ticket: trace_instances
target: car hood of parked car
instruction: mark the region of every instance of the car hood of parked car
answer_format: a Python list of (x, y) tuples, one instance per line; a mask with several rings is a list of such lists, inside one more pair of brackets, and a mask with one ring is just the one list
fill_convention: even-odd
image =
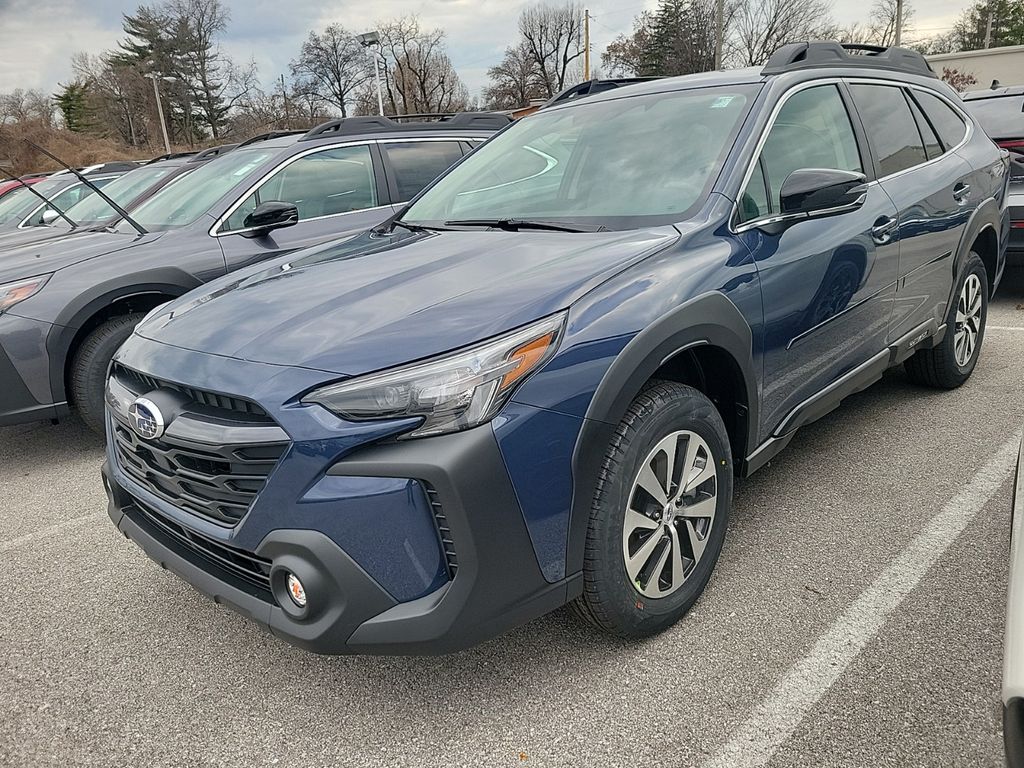
[(162, 233), (149, 233), (142, 236), (116, 233), (104, 230), (94, 230), (72, 233), (65, 233), (63, 237), (6, 248), (0, 243), (0, 283), (53, 272), (85, 260), (105, 255), (131, 247), (154, 242)]
[(67, 237), (74, 234), (80, 234), (86, 230), (76, 231), (67, 226), (40, 226), (0, 233), (0, 254), (7, 250), (29, 244), (49, 242), (58, 238)]
[(162, 307), (138, 328), (140, 336), (183, 348), (264, 363), (305, 367), (345, 375), (358, 375), (459, 348), (559, 311), (624, 267), (666, 247), (680, 237), (676, 228), (593, 233), (474, 231), (407, 233), (397, 230), (390, 237), (368, 233), (339, 245), (297, 252), (262, 269), (227, 276)]

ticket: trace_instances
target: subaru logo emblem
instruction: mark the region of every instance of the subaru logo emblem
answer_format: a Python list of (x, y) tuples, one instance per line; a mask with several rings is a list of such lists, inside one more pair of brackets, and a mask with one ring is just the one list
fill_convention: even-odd
[(150, 440), (160, 437), (164, 432), (166, 425), (162, 414), (157, 406), (150, 400), (144, 397), (139, 397), (128, 407), (128, 418), (131, 427), (136, 434), (145, 439)]

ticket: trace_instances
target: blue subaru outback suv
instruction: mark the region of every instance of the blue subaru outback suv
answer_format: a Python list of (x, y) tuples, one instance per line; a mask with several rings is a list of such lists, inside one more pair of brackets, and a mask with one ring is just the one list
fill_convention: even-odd
[(113, 523), (166, 569), (298, 646), (325, 653), (434, 653), (466, 647), (568, 603), (596, 626), (626, 638), (650, 635), (675, 623), (702, 593), (723, 548), (735, 477), (753, 473), (792, 440), (798, 429), (902, 363), (915, 383), (953, 389), (972, 375), (982, 345), (988, 300), (1002, 274), (1006, 236), (1007, 156), (988, 139), (918, 54), (897, 48), (853, 52), (835, 43), (800, 43), (781, 48), (763, 68), (651, 81), (549, 108), (503, 130), (441, 177), (388, 222), (352, 240), (299, 252), (218, 280), (149, 313), (112, 362), (106, 393), (108, 439), (104, 478)]

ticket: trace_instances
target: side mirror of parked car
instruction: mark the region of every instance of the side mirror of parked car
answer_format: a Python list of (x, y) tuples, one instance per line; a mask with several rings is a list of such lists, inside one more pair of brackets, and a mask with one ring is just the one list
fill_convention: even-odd
[(251, 230), (243, 234), (248, 237), (258, 237), (266, 234), (273, 230), (296, 225), (299, 220), (298, 208), (293, 204), (279, 201), (268, 201), (258, 205), (254, 211), (246, 216), (243, 222), (244, 228)]
[(59, 214), (51, 208), (46, 208), (41, 215), (41, 224), (47, 226), (52, 224), (59, 218)]
[(861, 173), (834, 169), (807, 168), (794, 171), (784, 181), (780, 192), (781, 214), (810, 217), (835, 215), (855, 210), (862, 205), (866, 197), (865, 183), (867, 178)]

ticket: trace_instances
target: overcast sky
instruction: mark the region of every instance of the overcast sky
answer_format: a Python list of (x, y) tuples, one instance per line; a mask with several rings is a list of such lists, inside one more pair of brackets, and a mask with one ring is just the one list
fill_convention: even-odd
[[(231, 11), (231, 20), (222, 44), (225, 51), (238, 61), (256, 60), (261, 78), (267, 84), (286, 71), (308, 32), (338, 21), (355, 33), (373, 28), (375, 20), (411, 13), (418, 14), (424, 26), (439, 26), (447, 31), (450, 56), (474, 96), (487, 83), (486, 70), (500, 59), (503, 49), (514, 40), (515, 20), (521, 8), (529, 4), (523, 0), (224, 0)], [(122, 13), (134, 11), (139, 0), (0, 0), (0, 93), (19, 88), (38, 88), (49, 92), (70, 79), (70, 55), (80, 50), (95, 54), (114, 47), (122, 35)], [(590, 0), (594, 61), (598, 63), (605, 46), (620, 33), (630, 30), (633, 18), (641, 9), (657, 6), (656, 0)], [(947, 31), (970, 0), (908, 0), (914, 8), (915, 38)], [(833, 4), (835, 19), (842, 24), (865, 21), (872, 0), (836, 0)]]

